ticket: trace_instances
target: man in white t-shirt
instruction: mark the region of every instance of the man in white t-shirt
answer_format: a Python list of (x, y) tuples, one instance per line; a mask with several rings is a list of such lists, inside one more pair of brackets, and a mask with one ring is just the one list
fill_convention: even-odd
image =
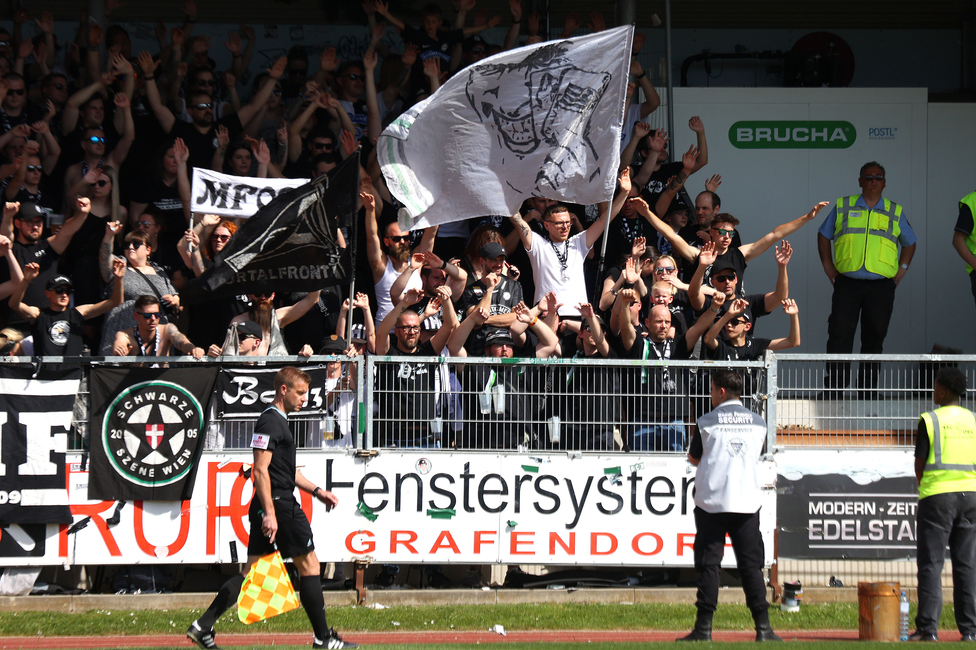
[(529, 257), (535, 280), (535, 293), (534, 304), (538, 304), (546, 294), (554, 292), (561, 305), (558, 312), (562, 316), (579, 317), (578, 305), (589, 302), (583, 270), (583, 265), (587, 255), (594, 244), (604, 232), (607, 222), (616, 216), (630, 192), (630, 169), (625, 167), (618, 179), (618, 190), (611, 205), (601, 204), (600, 215), (586, 230), (573, 236), (569, 236), (572, 224), (570, 214), (566, 206), (559, 204), (552, 205), (543, 213), (542, 223), (549, 237), (543, 238), (536, 236), (520, 214), (516, 213), (510, 218)]
[(717, 607), (720, 582), (720, 574), (726, 535), (730, 537), (748, 606), (755, 621), (756, 641), (783, 641), (772, 630), (769, 622), (765, 580), (763, 574), (764, 545), (759, 525), (762, 489), (759, 482), (758, 466), (766, 436), (766, 424), (761, 416), (745, 408), (739, 400), (743, 384), (742, 375), (734, 369), (711, 371), (710, 396), (714, 409), (701, 417), (688, 454), (689, 461), (698, 467), (695, 482), (695, 511), (696, 534), (694, 545), (695, 568), (699, 573), (696, 606), (698, 610), (694, 631), (677, 641), (711, 641), (712, 616)]

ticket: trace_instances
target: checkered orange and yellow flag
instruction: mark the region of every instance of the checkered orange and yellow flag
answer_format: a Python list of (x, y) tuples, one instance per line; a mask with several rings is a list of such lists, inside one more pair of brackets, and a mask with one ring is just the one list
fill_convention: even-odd
[(241, 622), (249, 624), (298, 608), (300, 604), (280, 553), (276, 551), (259, 559), (251, 568), (243, 584), (238, 599), (238, 615)]

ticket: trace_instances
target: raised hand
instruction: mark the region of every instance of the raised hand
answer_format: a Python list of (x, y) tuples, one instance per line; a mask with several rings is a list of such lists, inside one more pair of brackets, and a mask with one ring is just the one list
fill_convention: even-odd
[(630, 192), (632, 187), (631, 180), (631, 170), (629, 166), (619, 173), (618, 180), (620, 190), (626, 194)]
[(366, 192), (360, 192), (359, 195), (364, 207), (368, 211), (375, 211), (375, 198), (372, 193)]
[(522, 7), (521, 0), (509, 0), (509, 7), (513, 22), (517, 23), (521, 21), (522, 13)]
[(419, 269), (423, 266), (426, 260), (424, 253), (415, 253), (410, 256), (409, 265), (413, 270)]
[(429, 267), (433, 269), (441, 269), (444, 264), (443, 260), (438, 256), (432, 252), (423, 252), (424, 259), (424, 263)]
[(642, 257), (646, 251), (646, 237), (636, 237), (633, 241), (631, 255), (633, 259), (638, 259)]
[(82, 214), (89, 214), (91, 210), (91, 202), (90, 198), (86, 197), (78, 197), (76, 200), (76, 212)]
[(696, 146), (691, 146), (687, 152), (682, 155), (682, 164), (685, 169), (693, 169), (697, 161), (699, 151)]
[(786, 266), (790, 260), (793, 250), (787, 240), (783, 240), (781, 246), (776, 246), (774, 249), (775, 258), (777, 263), (782, 266)]
[(798, 307), (796, 302), (792, 299), (787, 299), (782, 302), (782, 307), (784, 312), (788, 315), (793, 315), (798, 314)]
[(716, 174), (711, 177), (705, 181), (705, 186), (706, 190), (714, 193), (721, 184), (721, 175)]
[(25, 280), (29, 282), (37, 278), (40, 272), (40, 268), (38, 263), (32, 262), (25, 265), (23, 271)]
[(748, 309), (749, 305), (748, 301), (742, 298), (738, 298), (733, 301), (730, 306), (728, 311), (734, 316), (738, 316), (745, 312)]
[(564, 23), (564, 35), (568, 36), (581, 27), (581, 17), (575, 12), (569, 12), (566, 17)]
[(280, 57), (274, 64), (272, 67), (267, 70), (270, 77), (278, 81), (284, 74), (287, 64), (287, 57)]
[(807, 221), (814, 219), (821, 210), (831, 204), (829, 203), (831, 202), (823, 201), (814, 206), (811, 210), (805, 217)]
[(230, 141), (229, 132), (225, 125), (217, 125), (216, 130), (216, 136), (218, 144), (218, 148), (225, 150), (229, 145)]
[(160, 62), (154, 61), (152, 55), (147, 51), (141, 51), (137, 57), (137, 62), (143, 72), (145, 77), (150, 77), (154, 76), (155, 70), (160, 64)]
[(337, 68), (341, 60), (337, 55), (335, 47), (326, 47), (320, 56), (320, 66), (323, 71), (330, 72), (334, 72)]
[(694, 116), (689, 119), (689, 128), (693, 131), (697, 133), (704, 133), (704, 126), (699, 116)]
[(585, 319), (592, 319), (594, 316), (594, 311), (593, 307), (591, 303), (582, 303), (576, 306), (580, 312), (581, 316)]
[(406, 67), (412, 67), (416, 61), (419, 49), (415, 44), (408, 44), (405, 48), (404, 52), (401, 56), (401, 62)]
[(239, 34), (235, 31), (231, 31), (228, 36), (228, 40), (224, 42), (226, 48), (233, 56), (237, 56), (241, 55), (242, 49), (242, 42)]
[(604, 31), (606, 28), (606, 23), (602, 14), (598, 11), (594, 10), (589, 14), (589, 27), (594, 33)]
[(718, 256), (713, 242), (706, 242), (701, 248), (699, 256), (699, 264), (706, 267), (714, 263)]
[(346, 157), (350, 156), (354, 152), (356, 151), (357, 145), (354, 134), (345, 130), (341, 130), (339, 137), (339, 140)]
[(635, 136), (639, 139), (644, 137), (648, 135), (651, 129), (650, 125), (645, 122), (637, 122), (634, 126), (634, 132)]
[(173, 147), (175, 156), (178, 162), (185, 165), (189, 157), (189, 149), (182, 138), (176, 138)]

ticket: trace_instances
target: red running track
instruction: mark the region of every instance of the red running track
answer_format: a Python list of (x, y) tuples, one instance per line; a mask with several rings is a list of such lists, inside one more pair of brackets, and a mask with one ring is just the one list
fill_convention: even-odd
[[(510, 631), (505, 636), (488, 631), (443, 631), (343, 632), (343, 637), (363, 645), (400, 644), (453, 644), (578, 642), (652, 642), (673, 641), (687, 632), (654, 630), (636, 631), (539, 631)], [(149, 648), (179, 646), (196, 647), (182, 634), (154, 636), (59, 637), (0, 637), (0, 649), (125, 648)], [(301, 645), (310, 644), (312, 638), (309, 633), (255, 634), (218, 634), (217, 640), (221, 646), (232, 647), (246, 646)], [(803, 631), (777, 631), (786, 641), (852, 641), (858, 638), (857, 630), (801, 630)], [(753, 642), (755, 633), (751, 631), (718, 631), (713, 634), (714, 641)], [(941, 641), (959, 641), (959, 633), (955, 631), (941, 631)]]

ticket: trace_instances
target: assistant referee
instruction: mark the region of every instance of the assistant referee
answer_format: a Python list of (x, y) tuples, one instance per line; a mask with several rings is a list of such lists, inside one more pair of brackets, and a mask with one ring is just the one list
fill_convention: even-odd
[(319, 498), (329, 511), (339, 503), (335, 495), (316, 486), (297, 469), (295, 437), (289, 426), (288, 414), (299, 411), (305, 403), (309, 389), (310, 375), (294, 367), (283, 367), (276, 375), (274, 384), (275, 400), (257, 420), (251, 443), (254, 458), (252, 474), (254, 493), (249, 510), (250, 527), (247, 564), (242, 572), (229, 579), (222, 587), (206, 612), (190, 626), (186, 635), (200, 647), (209, 650), (217, 649), (213, 626), (218, 618), (235, 603), (248, 571), (259, 558), (274, 552), (276, 544), (283, 557), (291, 557), (301, 576), (299, 590), (301, 602), (312, 625), (315, 636), (312, 647), (333, 649), (358, 648), (357, 644), (345, 641), (327, 625), (320, 576), (320, 565), (315, 552), (310, 525), (294, 494), (296, 487)]

